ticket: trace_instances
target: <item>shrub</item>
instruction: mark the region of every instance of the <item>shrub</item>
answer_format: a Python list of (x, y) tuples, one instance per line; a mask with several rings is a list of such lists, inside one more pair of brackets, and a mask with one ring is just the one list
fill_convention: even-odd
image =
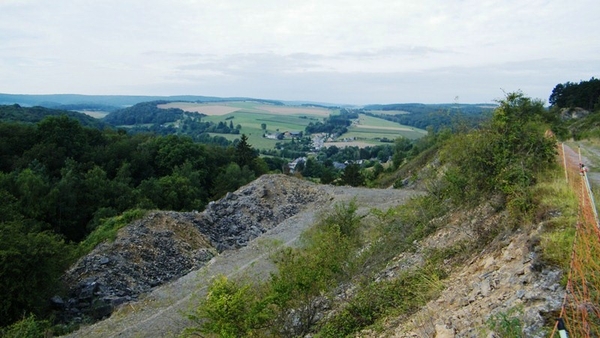
[(191, 336), (201, 333), (216, 334), (220, 337), (226, 338), (249, 337), (259, 337), (261, 330), (265, 328), (265, 324), (271, 316), (267, 300), (261, 300), (259, 293), (248, 284), (244, 285), (230, 280), (223, 276), (219, 276), (212, 283), (204, 300), (194, 313), (187, 316), (199, 326), (186, 329), (182, 335)]
[(37, 320), (34, 315), (30, 315), (21, 320), (9, 326), (4, 332), (0, 330), (0, 336), (4, 338), (36, 338), (45, 337), (49, 336), (50, 326), (50, 322), (43, 320)]
[(500, 338), (519, 338), (523, 337), (523, 323), (521, 319), (522, 314), (522, 310), (518, 308), (514, 308), (504, 312), (500, 312), (492, 316), (488, 319), (486, 323), (489, 329), (495, 332), (496, 336)]
[(359, 290), (357, 295), (339, 312), (325, 323), (319, 332), (318, 337), (344, 337), (372, 325), (377, 320), (389, 314), (400, 315), (411, 314), (440, 292), (443, 286), (440, 280), (446, 277), (445, 272), (430, 266), (412, 271), (406, 272), (397, 278), (392, 280), (371, 283)]

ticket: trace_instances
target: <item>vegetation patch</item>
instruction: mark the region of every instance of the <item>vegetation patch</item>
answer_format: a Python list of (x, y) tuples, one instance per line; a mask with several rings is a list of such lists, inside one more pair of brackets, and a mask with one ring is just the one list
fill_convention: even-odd
[(144, 217), (148, 211), (139, 209), (134, 209), (123, 212), (121, 215), (109, 218), (103, 221), (101, 225), (88, 235), (85, 240), (78, 244), (82, 255), (89, 252), (99, 244), (105, 241), (113, 241), (116, 239), (118, 231), (133, 221)]

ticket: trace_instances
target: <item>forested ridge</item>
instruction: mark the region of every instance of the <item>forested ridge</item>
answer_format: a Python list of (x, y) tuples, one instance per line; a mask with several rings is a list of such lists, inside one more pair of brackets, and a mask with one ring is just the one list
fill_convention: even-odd
[(110, 113), (101, 120), (115, 127), (123, 127), (132, 133), (149, 132), (161, 135), (186, 135), (192, 137), (195, 141), (199, 141), (203, 143), (211, 143), (223, 145), (228, 145), (230, 142), (222, 136), (216, 136), (212, 137), (207, 133), (232, 134), (239, 134), (242, 126), (234, 126), (231, 120), (227, 124), (224, 120), (218, 123), (202, 120), (206, 115), (194, 112), (187, 112), (178, 108), (172, 108), (164, 109), (157, 106), (168, 103), (168, 101), (151, 101), (139, 103), (131, 107), (120, 109)]
[(470, 126), (475, 126), (490, 118), (492, 112), (495, 107), (489, 104), (434, 104), (407, 103), (403, 104), (369, 105), (364, 107), (362, 113), (406, 125), (424, 129), (431, 128), (436, 131), (440, 129), (458, 122), (466, 123)]
[(108, 126), (106, 123), (87, 115), (73, 111), (60, 109), (54, 109), (37, 106), (31, 107), (23, 107), (17, 104), (11, 105), (0, 105), (0, 121), (9, 122), (16, 122), (37, 123), (49, 116), (58, 116), (65, 115), (77, 121), (84, 126), (89, 127), (102, 128)]

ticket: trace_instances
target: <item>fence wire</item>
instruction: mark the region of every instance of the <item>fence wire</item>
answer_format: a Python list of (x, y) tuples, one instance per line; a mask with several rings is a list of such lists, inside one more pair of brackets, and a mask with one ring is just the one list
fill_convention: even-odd
[[(592, 191), (589, 183), (587, 167), (581, 160), (581, 155), (565, 153), (565, 149), (562, 144), (559, 148), (559, 154), (565, 170), (565, 176), (568, 182), (577, 193), (579, 202), (578, 220), (576, 226), (576, 235), (573, 246), (567, 285), (560, 318), (557, 323), (551, 337), (580, 337), (600, 337), (600, 231), (598, 225), (598, 219)], [(567, 332), (559, 329), (563, 322)]]

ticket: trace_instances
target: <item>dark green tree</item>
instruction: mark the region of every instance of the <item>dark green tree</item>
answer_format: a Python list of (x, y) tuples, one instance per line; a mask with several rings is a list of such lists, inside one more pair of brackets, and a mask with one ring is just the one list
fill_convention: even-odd
[(216, 177), (214, 186), (213, 191), (213, 198), (219, 198), (225, 195), (227, 192), (234, 191), (243, 185), (247, 184), (254, 179), (254, 173), (248, 169), (248, 167), (241, 168), (235, 163), (231, 163), (220, 173)]
[(360, 165), (354, 163), (346, 166), (342, 174), (342, 182), (346, 185), (355, 186), (353, 187), (362, 186), (366, 183), (361, 171)]
[(0, 288), (2, 292), (0, 299), (0, 326), (4, 326), (22, 318), (23, 314), (32, 313), (42, 316), (48, 308), (48, 300), (57, 290), (59, 278), (70, 261), (71, 250), (60, 237), (47, 231), (39, 232), (36, 227), (17, 212), (18, 208), (16, 199), (5, 190), (0, 189), (0, 219)]
[(247, 166), (251, 166), (252, 162), (257, 156), (256, 152), (248, 142), (248, 137), (243, 133), (241, 137), (235, 148), (235, 161), (240, 167)]

